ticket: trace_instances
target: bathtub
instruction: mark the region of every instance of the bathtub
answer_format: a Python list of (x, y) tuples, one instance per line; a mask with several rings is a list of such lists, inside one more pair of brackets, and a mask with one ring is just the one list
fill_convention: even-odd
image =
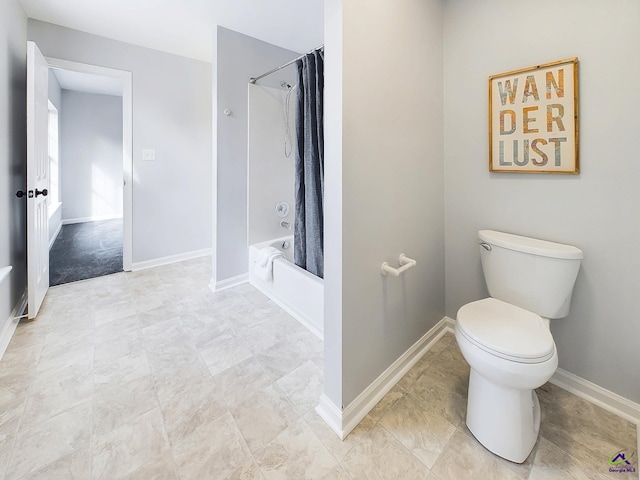
[[(293, 263), (293, 235), (265, 242), (254, 244), (249, 247), (249, 280), (251, 284), (262, 292), (320, 338), (323, 339), (324, 311), (324, 290), (323, 279), (316, 276), (299, 267)], [(269, 246), (275, 247), (282, 251), (286, 258), (275, 259), (273, 267), (273, 281), (265, 281), (254, 273), (255, 261), (259, 249)]]

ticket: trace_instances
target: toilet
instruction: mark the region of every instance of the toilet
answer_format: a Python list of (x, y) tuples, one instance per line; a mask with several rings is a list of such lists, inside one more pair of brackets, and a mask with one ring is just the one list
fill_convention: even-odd
[(466, 422), (469, 429), (479, 442), (496, 455), (517, 463), (525, 462), (536, 442), (540, 424), (540, 405), (534, 390), (550, 380), (558, 365), (558, 358), (555, 344), (549, 328), (549, 319), (559, 319), (568, 315), (574, 286), (583, 254), (581, 250), (572, 246), (489, 230), (482, 230), (478, 232), (481, 262), (490, 297), (464, 305), (457, 312), (455, 336), (460, 349), (470, 368)]

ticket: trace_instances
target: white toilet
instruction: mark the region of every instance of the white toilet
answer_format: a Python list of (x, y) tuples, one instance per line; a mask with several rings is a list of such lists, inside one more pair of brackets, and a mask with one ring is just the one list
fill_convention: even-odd
[(582, 251), (576, 247), (489, 230), (482, 230), (478, 233), (482, 266), (490, 297), (464, 305), (457, 313), (455, 336), (461, 351), (471, 369), (469, 382), (466, 423), (472, 433), (487, 449), (504, 458), (517, 463), (525, 462), (537, 439), (540, 422), (540, 408), (535, 389), (549, 380), (557, 368), (558, 360), (555, 344), (549, 328), (549, 319), (563, 318), (568, 314), (574, 285), (583, 255)]

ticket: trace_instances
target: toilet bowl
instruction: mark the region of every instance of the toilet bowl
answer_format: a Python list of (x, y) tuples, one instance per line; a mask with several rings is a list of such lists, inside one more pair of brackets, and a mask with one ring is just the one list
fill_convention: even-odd
[(517, 463), (524, 462), (535, 445), (540, 425), (540, 407), (534, 390), (548, 381), (556, 370), (558, 363), (556, 347), (546, 322), (539, 316), (520, 308), (492, 298), (487, 298), (464, 306), (458, 311), (455, 334), (460, 350), (470, 366), (470, 375), (467, 405), (467, 425), (478, 441), (495, 454)]
[(577, 247), (490, 230), (482, 230), (478, 232), (482, 266), (490, 297), (461, 306), (457, 314), (455, 336), (460, 349), (470, 368), (466, 424), (477, 440), (492, 452), (508, 460), (518, 463), (524, 462), (534, 447), (540, 427), (540, 406), (534, 390), (550, 380), (558, 365), (556, 346), (549, 328), (549, 319), (562, 318), (568, 314), (573, 290), (583, 254)]

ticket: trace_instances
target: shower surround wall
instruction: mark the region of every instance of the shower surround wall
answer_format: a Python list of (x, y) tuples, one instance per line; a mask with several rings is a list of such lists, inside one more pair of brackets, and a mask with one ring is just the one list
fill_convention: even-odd
[[(249, 104), (248, 157), (248, 241), (249, 245), (291, 235), (293, 231), (294, 211), (294, 151), (295, 139), (293, 106), (296, 92), (292, 91), (289, 111), (290, 139), (286, 150), (291, 153), (288, 159), (285, 155), (285, 139), (286, 127), (284, 115), (284, 109), (288, 90), (248, 84)], [(282, 201), (289, 203), (290, 210), (286, 217), (277, 217), (275, 206)], [(281, 227), (281, 221), (287, 222), (291, 228)]]
[[(248, 252), (247, 243), (247, 151), (248, 141), (247, 126), (248, 106), (247, 83), (249, 79), (296, 58), (299, 53), (284, 49), (222, 27), (217, 27), (214, 37), (214, 50), (218, 59), (212, 63), (214, 83), (213, 102), (214, 190), (217, 194), (214, 198), (214, 253), (211, 288), (216, 289), (246, 281)], [(295, 80), (295, 69), (285, 69), (260, 81), (261, 85), (278, 87), (283, 80), (293, 85)], [(228, 116), (223, 113), (228, 108), (232, 113)]]

